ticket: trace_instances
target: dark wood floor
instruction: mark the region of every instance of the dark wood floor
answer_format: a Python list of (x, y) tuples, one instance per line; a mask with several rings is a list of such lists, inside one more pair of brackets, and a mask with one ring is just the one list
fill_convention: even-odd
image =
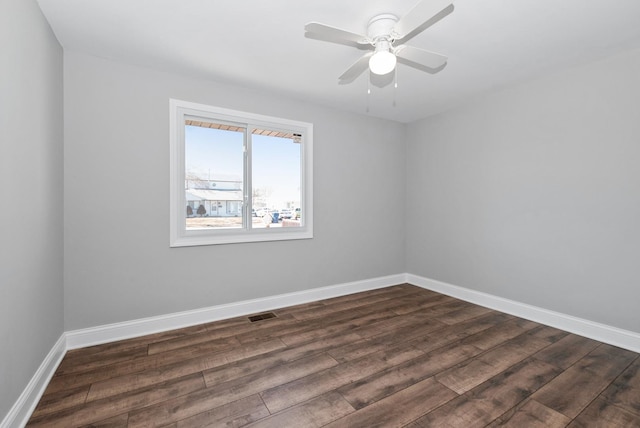
[(32, 416), (28, 426), (146, 427), (151, 426), (190, 427), (219, 426), (300, 427), (496, 427), (501, 425), (516, 427), (640, 427), (640, 359), (638, 354), (412, 286), (402, 285), (276, 310), (277, 317), (252, 323), (242, 317), (68, 352)]

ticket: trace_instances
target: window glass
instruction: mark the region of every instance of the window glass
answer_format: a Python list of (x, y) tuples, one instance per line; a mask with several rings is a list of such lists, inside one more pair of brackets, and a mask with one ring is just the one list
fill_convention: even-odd
[(170, 243), (172, 247), (281, 240), (308, 239), (313, 237), (312, 124), (170, 99), (170, 182)]
[(240, 128), (232, 129), (219, 129), (223, 125), (185, 120), (185, 184), (186, 210), (185, 226), (187, 230), (205, 229), (243, 228), (242, 208), (243, 202), (244, 138), (244, 130)]
[(253, 227), (300, 227), (300, 219), (294, 218), (294, 211), (301, 206), (301, 141), (292, 134), (280, 136), (269, 135), (268, 131), (262, 130), (254, 130), (252, 134), (252, 205), (257, 217), (263, 221), (253, 222)]

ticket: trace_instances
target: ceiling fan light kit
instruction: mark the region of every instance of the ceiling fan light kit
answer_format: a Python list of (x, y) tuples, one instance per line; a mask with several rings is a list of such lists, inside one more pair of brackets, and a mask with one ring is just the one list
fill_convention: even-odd
[(391, 52), (391, 46), (389, 42), (381, 40), (376, 45), (375, 53), (369, 58), (369, 67), (371, 72), (378, 75), (384, 75), (389, 73), (394, 70), (397, 62), (396, 55)]
[(371, 51), (366, 53), (339, 77), (339, 84), (347, 84), (352, 82), (367, 69), (378, 75), (386, 75), (395, 69), (398, 57), (402, 59), (404, 64), (422, 71), (438, 72), (446, 65), (447, 57), (436, 53), (405, 45), (406, 42), (453, 11), (452, 0), (422, 0), (403, 17), (398, 19), (394, 14), (385, 14), (377, 15), (369, 21), (367, 28), (367, 36), (315, 22), (311, 22), (305, 25), (306, 36), (310, 38), (333, 42)]

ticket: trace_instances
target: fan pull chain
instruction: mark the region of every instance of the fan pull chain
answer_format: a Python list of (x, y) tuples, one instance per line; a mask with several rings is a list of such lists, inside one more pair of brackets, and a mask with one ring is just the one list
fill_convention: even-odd
[(366, 112), (369, 113), (370, 100), (371, 88), (371, 80), (370, 75), (369, 73), (369, 77), (367, 80), (367, 85), (368, 83), (367, 90), (367, 97), (366, 108)]
[(393, 107), (396, 107), (397, 89), (398, 85), (397, 80), (398, 74), (398, 70), (397, 72), (398, 67), (396, 65), (394, 72), (394, 81), (393, 100)]

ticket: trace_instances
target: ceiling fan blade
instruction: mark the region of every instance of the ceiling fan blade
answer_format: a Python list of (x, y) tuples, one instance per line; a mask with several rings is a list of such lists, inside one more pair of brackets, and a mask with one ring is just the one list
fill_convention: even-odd
[(415, 68), (432, 73), (440, 71), (447, 63), (447, 57), (443, 55), (410, 46), (403, 45), (397, 47), (395, 51), (398, 61)]
[(339, 84), (348, 84), (352, 82), (364, 72), (368, 69), (369, 65), (369, 60), (373, 53), (374, 52), (368, 52), (357, 60), (354, 64), (349, 67), (339, 78)]
[(310, 22), (305, 25), (305, 36), (309, 38), (337, 43), (360, 48), (370, 43), (367, 37), (362, 35), (323, 24), (315, 22)]
[(399, 43), (404, 43), (440, 20), (453, 11), (454, 7), (451, 0), (422, 0), (394, 25), (394, 30), (398, 36), (396, 39)]

